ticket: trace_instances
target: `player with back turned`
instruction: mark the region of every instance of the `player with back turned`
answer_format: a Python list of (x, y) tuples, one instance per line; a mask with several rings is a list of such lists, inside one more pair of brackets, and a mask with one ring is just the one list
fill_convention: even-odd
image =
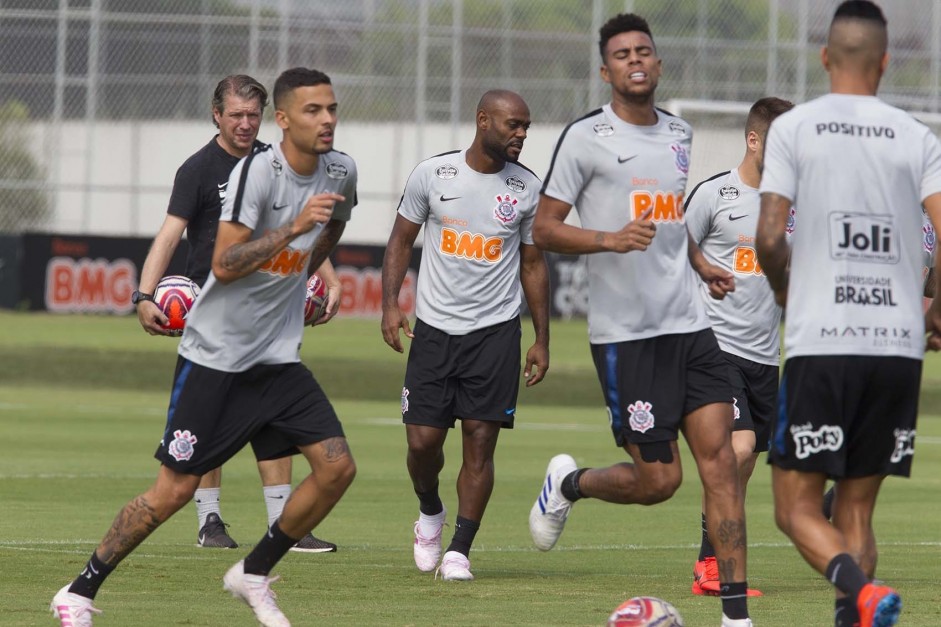
[[(533, 232), (537, 246), (556, 252), (587, 255), (589, 278), (589, 339), (615, 442), (632, 460), (602, 468), (580, 468), (569, 454), (552, 457), (528, 524), (536, 547), (551, 550), (560, 536), (574, 503), (582, 498), (596, 498), (615, 503), (648, 505), (668, 500), (681, 483), (682, 472), (677, 439), (681, 429), (695, 458), (703, 486), (706, 519), (719, 566), (724, 627), (751, 626), (747, 607), (745, 511), (731, 440), (732, 394), (726, 367), (697, 290), (702, 279), (716, 298), (734, 289), (733, 274), (705, 261), (686, 229), (682, 201), (687, 182), (692, 131), (685, 121), (655, 107), (654, 100), (662, 66), (647, 21), (634, 14), (621, 14), (608, 21), (600, 30), (601, 76), (611, 87), (611, 102), (570, 124), (559, 139), (542, 191)], [(578, 210), (580, 228), (564, 222), (574, 206)]]
[[(935, 298), (925, 317), (922, 313), (922, 205), (936, 230), (941, 224), (941, 142), (912, 116), (883, 102), (875, 95), (888, 64), (888, 26), (880, 8), (867, 0), (850, 0), (837, 7), (821, 57), (830, 79), (830, 93), (797, 107), (776, 120), (769, 132), (761, 187), (761, 212), (757, 235), (758, 257), (779, 303), (786, 306), (785, 335), (786, 359), (770, 451), (776, 522), (810, 565), (834, 586), (836, 626), (886, 627), (897, 623), (902, 599), (896, 590), (873, 580), (878, 556), (873, 520), (877, 496), (886, 476), (909, 476), (913, 459), (926, 321), (930, 348), (941, 348), (941, 302)], [(821, 512), (826, 479), (837, 481), (831, 523)], [(798, 224), (787, 246), (785, 227), (790, 206), (798, 207)]]
[(258, 621), (267, 627), (284, 627), (291, 624), (277, 606), (269, 573), (292, 546), (325, 518), (352, 482), (356, 469), (340, 422), (324, 391), (298, 357), (304, 330), (304, 302), (308, 265), (318, 266), (334, 248), (356, 203), (356, 167), (351, 157), (332, 149), (338, 106), (329, 77), (316, 70), (296, 68), (281, 73), (274, 86), (275, 120), (284, 133), (281, 143), (253, 153), (234, 168), (220, 218), (210, 276), (189, 316), (181, 343), (164, 433), (155, 455), (160, 464), (155, 484), (124, 506), (79, 576), (56, 593), (51, 606), (63, 627), (90, 626), (96, 609), (91, 604), (104, 580), (136, 547), (192, 498), (202, 474), (225, 463), (250, 441), (270, 459), (301, 452), (312, 470), (291, 493), (282, 513), (245, 558), (232, 566), (223, 576), (224, 588), (250, 606)]

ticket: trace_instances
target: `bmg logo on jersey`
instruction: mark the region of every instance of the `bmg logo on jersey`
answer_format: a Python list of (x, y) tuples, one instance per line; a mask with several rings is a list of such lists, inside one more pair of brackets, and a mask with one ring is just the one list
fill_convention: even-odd
[(737, 246), (734, 252), (733, 265), (733, 270), (735, 274), (756, 275), (764, 275), (758, 260), (756, 249), (748, 246)]
[(451, 228), (443, 227), (441, 231), (440, 250), (443, 254), (468, 259), (496, 263), (502, 258), (503, 238), (497, 237), (488, 238), (481, 234), (464, 231), (460, 232)]
[(898, 237), (891, 216), (844, 213), (830, 213), (830, 254), (833, 259), (885, 264), (897, 264), (900, 258)]
[(679, 193), (660, 191), (653, 192), (646, 190), (635, 190), (630, 193), (631, 219), (637, 219), (648, 209), (653, 208), (650, 220), (654, 222), (677, 222), (682, 223), (684, 219), (683, 200), (683, 194)]

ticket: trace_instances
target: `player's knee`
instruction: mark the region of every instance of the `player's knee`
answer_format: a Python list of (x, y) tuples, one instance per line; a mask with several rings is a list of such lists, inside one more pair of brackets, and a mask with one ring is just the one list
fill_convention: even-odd
[(671, 498), (678, 488), (681, 482), (681, 475), (674, 470), (672, 466), (664, 466), (660, 472), (648, 473), (644, 475), (639, 496), (639, 503), (645, 505), (651, 505), (663, 502)]
[(329, 466), (329, 470), (323, 478), (327, 488), (341, 496), (351, 484), (355, 477), (357, 470), (356, 464), (352, 457), (348, 455)]
[(791, 536), (791, 531), (793, 527), (792, 521), (791, 510), (787, 508), (781, 507), (776, 505), (774, 513), (775, 522), (779, 530), (789, 537)]
[(162, 510), (163, 518), (168, 517), (183, 507), (191, 501), (195, 493), (195, 489), (189, 483), (181, 482), (177, 482), (164, 486), (159, 492), (159, 501), (154, 503), (155, 509)]
[(663, 477), (654, 481), (648, 483), (642, 497), (642, 504), (647, 505), (651, 505), (663, 502), (671, 498), (679, 487), (680, 481), (673, 477)]

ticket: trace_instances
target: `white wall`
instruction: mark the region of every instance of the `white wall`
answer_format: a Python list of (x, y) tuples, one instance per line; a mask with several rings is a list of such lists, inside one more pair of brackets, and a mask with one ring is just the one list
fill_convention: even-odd
[[(186, 158), (207, 143), (216, 130), (209, 122), (147, 122), (101, 123), (90, 126), (83, 122), (64, 123), (58, 129), (50, 125), (38, 125), (31, 129), (39, 159), (49, 176), (57, 209), (52, 223), (46, 229), (54, 232), (152, 236), (163, 221), (176, 169)], [(342, 124), (338, 125), (336, 147), (354, 157), (359, 168), (359, 202), (344, 236), (344, 242), (384, 244), (391, 228), (402, 189), (414, 165), (423, 158), (469, 145), (473, 138), (474, 126), (429, 125), (420, 130), (413, 125), (391, 124)], [(742, 131), (695, 130), (690, 176), (690, 188), (702, 179), (737, 165), (743, 152)], [(561, 126), (533, 124), (520, 161), (540, 176), (545, 176)], [(271, 121), (264, 122), (259, 139), (268, 142), (277, 141), (281, 134)]]

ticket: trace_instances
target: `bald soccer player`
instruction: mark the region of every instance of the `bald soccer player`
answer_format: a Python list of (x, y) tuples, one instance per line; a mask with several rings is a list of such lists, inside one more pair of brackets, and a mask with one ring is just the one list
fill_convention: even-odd
[[(476, 111), (476, 136), (470, 147), (429, 158), (416, 166), (406, 185), (384, 258), (382, 335), (387, 344), (402, 353), (401, 330), (411, 341), (401, 401), (408, 445), (407, 468), (419, 501), (419, 519), (414, 525), (413, 555), (418, 569), (429, 573), (438, 566), (442, 580), (473, 580), (468, 555), (494, 486), (494, 453), (500, 429), (513, 427), (520, 379), (521, 295), (525, 295), (535, 331), (535, 343), (527, 351), (524, 375), (527, 387), (541, 382), (549, 365), (549, 278), (544, 255), (533, 245), (532, 230), (540, 184), (535, 174), (517, 162), (530, 124), (530, 109), (517, 93), (496, 89), (483, 94)], [(444, 463), (443, 446), (449, 429), (454, 427), (460, 419), (463, 442), (463, 463), (457, 482), (458, 506), (453, 538), (442, 558), (441, 538), (447, 512), (439, 495), (438, 478)], [(417, 321), (413, 332), (397, 300), (420, 226), (425, 225), (417, 302)]]

